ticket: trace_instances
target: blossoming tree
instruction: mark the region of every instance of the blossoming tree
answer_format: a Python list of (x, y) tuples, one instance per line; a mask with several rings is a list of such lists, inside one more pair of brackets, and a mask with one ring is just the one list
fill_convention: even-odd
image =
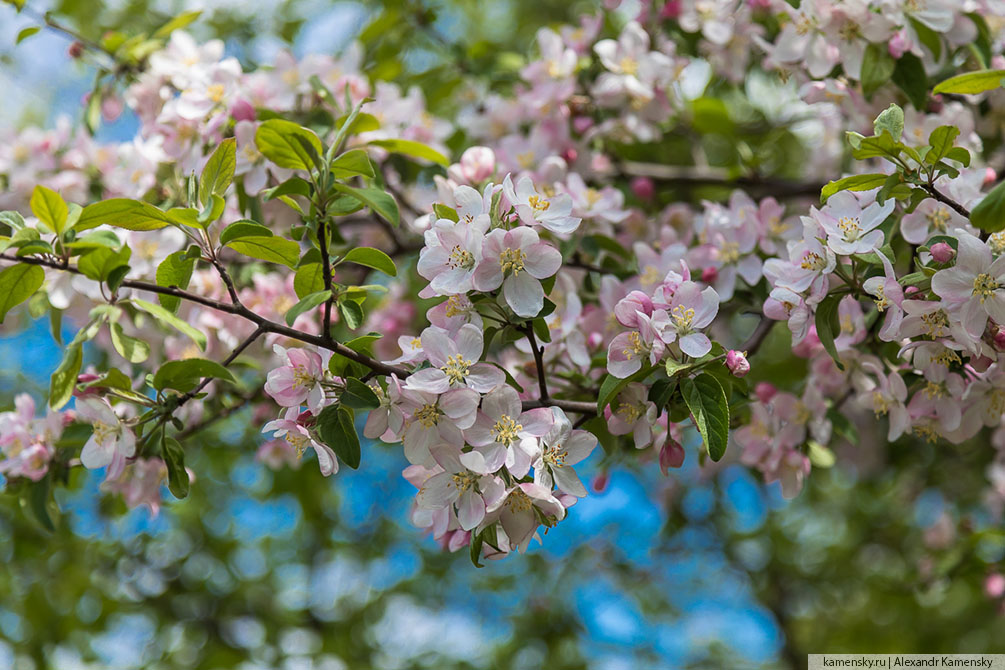
[[(815, 468), (834, 464), (833, 447), (867, 429), (897, 440), (978, 441), (986, 456), (989, 507), (999, 522), (1005, 497), (1005, 379), (999, 359), (1005, 348), (1005, 187), (999, 184), (1004, 12), (996, 3), (801, 3), (716, 1), (643, 3), (637, 13), (612, 5), (573, 24), (540, 29), (529, 55), (496, 82), (462, 75), (451, 118), (432, 115), (420, 88), (404, 89), (369, 70), (366, 49), (358, 42), (337, 56), (279, 54), (272, 63), (248, 71), (215, 40), (200, 44), (186, 32), (199, 13), (183, 13), (152, 34), (109, 33), (97, 41), (84, 40), (48, 15), (38, 23), (72, 37), (71, 53), (99, 68), (79, 127), (19, 130), (1, 144), (0, 317), (49, 316), (64, 353), (41, 409), (27, 395), (0, 417), (0, 470), (44, 526), (53, 523), (52, 487), (66, 485), (74, 468), (104, 469), (105, 489), (157, 510), (163, 481), (181, 499), (200, 481), (184, 464), (206, 426), (249, 405), (265, 436), (249, 448), (277, 469), (313, 452), (323, 477), (367, 465), (363, 437), (399, 446), (410, 464), (402, 475), (418, 489), (410, 518), (453, 552), (467, 546), (474, 564), (524, 550), (589, 494), (574, 467), (601, 445), (606, 463), (639, 457), (669, 476), (689, 458), (712, 471), (722, 459), (738, 459), (795, 497)], [(124, 102), (140, 122), (135, 139), (119, 144), (98, 143), (91, 133)], [(768, 338), (787, 340), (807, 371), (803, 378), (771, 377), (772, 361), (758, 355)]]

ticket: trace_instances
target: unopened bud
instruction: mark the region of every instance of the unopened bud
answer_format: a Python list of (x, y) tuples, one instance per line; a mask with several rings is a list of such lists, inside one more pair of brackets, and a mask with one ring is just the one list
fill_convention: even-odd
[(608, 472), (604, 471), (599, 474), (593, 479), (592, 488), (595, 493), (601, 493), (605, 491), (610, 481), (610, 476)]
[(984, 587), (986, 595), (991, 598), (998, 598), (1005, 595), (1005, 577), (1000, 573), (992, 573), (985, 578)]
[(82, 58), (84, 51), (84, 45), (79, 41), (75, 41), (68, 47), (68, 56), (72, 59), (76, 60)]
[(1000, 350), (1005, 350), (1005, 327), (999, 327), (993, 338), (995, 346)]
[(952, 260), (955, 255), (955, 252), (949, 244), (944, 242), (938, 242), (930, 247), (930, 252), (934, 260), (940, 263), (947, 263)]
[(750, 364), (746, 357), (746, 352), (731, 350), (726, 353), (726, 366), (735, 377), (742, 378), (750, 371)]
[(666, 442), (660, 450), (659, 461), (660, 468), (663, 475), (667, 477), (669, 468), (681, 468), (685, 459), (685, 452), (683, 446), (678, 442), (669, 437)]
[(495, 171), (496, 158), (494, 151), (490, 148), (482, 146), (473, 146), (464, 151), (460, 160), (460, 172), (469, 183), (477, 184), (491, 177)]
[(718, 277), (718, 270), (713, 267), (707, 267), (702, 270), (701, 277), (701, 281), (708, 284), (714, 283)]
[(648, 201), (652, 199), (655, 193), (655, 189), (653, 181), (647, 177), (636, 177), (631, 182), (631, 189), (635, 196), (642, 200)]
[(985, 170), (985, 175), (983, 181), (983, 186), (989, 186), (997, 181), (997, 173), (993, 167), (988, 166)]
[(755, 386), (754, 393), (760, 402), (766, 404), (778, 393), (778, 389), (775, 386), (768, 382), (760, 382)]

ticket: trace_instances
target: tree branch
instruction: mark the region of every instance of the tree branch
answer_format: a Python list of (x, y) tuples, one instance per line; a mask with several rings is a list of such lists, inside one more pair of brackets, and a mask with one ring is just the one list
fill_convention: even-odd
[(769, 194), (781, 197), (818, 196), (824, 184), (815, 182), (797, 182), (771, 177), (750, 176), (730, 177), (726, 171), (694, 168), (632, 161), (623, 161), (616, 166), (623, 175), (635, 177), (645, 177), (671, 185), (688, 186), (718, 186), (726, 188), (741, 188), (762, 190)]
[(966, 208), (951, 198), (947, 196), (935, 188), (934, 184), (929, 183), (921, 185), (934, 199), (948, 206), (961, 215), (965, 217), (969, 220), (970, 216), (970, 211)]

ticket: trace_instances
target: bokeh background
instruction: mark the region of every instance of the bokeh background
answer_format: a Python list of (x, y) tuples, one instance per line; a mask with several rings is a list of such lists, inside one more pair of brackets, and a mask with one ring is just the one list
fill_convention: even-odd
[[(249, 415), (238, 413), (206, 432), (187, 458), (198, 478), (185, 502), (168, 501), (155, 518), (144, 508), (125, 514), (122, 501), (100, 494), (100, 475), (77, 469), (69, 490), (56, 492), (61, 513), (53, 534), (39, 528), (14, 495), (0, 496), (0, 668), (281, 668), (285, 670), (360, 668), (805, 668), (805, 654), (825, 652), (1005, 652), (1005, 619), (1000, 602), (984, 596), (982, 582), (1005, 553), (1005, 541), (981, 507), (984, 455), (976, 448), (910, 443), (887, 445), (868, 423), (839, 452), (838, 466), (815, 469), (801, 496), (790, 503), (728, 457), (718, 470), (699, 472), (693, 458), (668, 480), (653, 462), (603, 460), (599, 448), (584, 469), (597, 489), (525, 556), (474, 568), (465, 552), (447, 554), (406, 521), (413, 489), (399, 474), (406, 464), (399, 448), (365, 444), (366, 467), (323, 480), (309, 461), (298, 470), (272, 471), (253, 459), (260, 437)], [(167, 0), (65, 0), (28, 6), (56, 11), (84, 35), (99, 36), (110, 27), (153, 28), (184, 9), (207, 9), (191, 32), (202, 38), (221, 37), (246, 67), (269, 62), (278, 50), (335, 53), (362, 37), (370, 67), (382, 77), (423, 87), (431, 110), (449, 117), (460, 73), (485, 72), (490, 82), (505, 84), (541, 26), (572, 21), (594, 3), (539, 0), (344, 3), (321, 0), (182, 2)], [(16, 34), (32, 20), (0, 4), (0, 127), (78, 122), (93, 73), (67, 56), (68, 40), (46, 31), (14, 47)], [(0, 333), (0, 409), (10, 408), (14, 393), (27, 392), (43, 403), (46, 382), (61, 356), (45, 322), (7, 322)], [(776, 331), (759, 358), (778, 362), (759, 374), (796, 382), (804, 371), (792, 363), (786, 336)], [(127, 115), (99, 129), (100, 138), (122, 140), (134, 135), (137, 123)]]

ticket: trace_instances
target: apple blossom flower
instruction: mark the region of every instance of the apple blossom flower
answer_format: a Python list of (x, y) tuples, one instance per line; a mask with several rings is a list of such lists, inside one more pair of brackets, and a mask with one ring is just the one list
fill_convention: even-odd
[(442, 393), (455, 388), (469, 388), (480, 393), (486, 393), (504, 382), (505, 378), (504, 372), (492, 364), (479, 362), (483, 347), (483, 334), (481, 329), (468, 323), (453, 334), (434, 326), (425, 329), (421, 336), (423, 350), (433, 367), (420, 370), (409, 376), (405, 383), (405, 388), (432, 393)]
[(404, 427), (405, 415), (401, 407), (402, 387), (396, 375), (391, 375), (387, 380), (387, 387), (386, 391), (377, 384), (372, 382), (371, 387), (378, 398), (380, 405), (368, 413), (363, 433), (365, 437), (372, 439), (378, 439), (386, 433), (396, 436), (400, 436)]
[(730, 372), (736, 377), (741, 378), (745, 376), (750, 370), (750, 365), (746, 357), (746, 352), (734, 350), (729, 350), (726, 355), (725, 363)]
[(543, 517), (550, 526), (565, 517), (565, 507), (551, 492), (550, 488), (534, 483), (520, 483), (507, 490), (506, 494), (487, 508), (486, 522), (499, 521), (510, 540), (521, 552), (525, 552)]
[(662, 332), (662, 338), (665, 343), (670, 344), (677, 341), (683, 353), (696, 358), (703, 356), (711, 350), (711, 342), (708, 337), (699, 331), (711, 324), (719, 310), (719, 299), (715, 289), (709, 287), (702, 289), (695, 282), (684, 282), (674, 294), (673, 301), (669, 309), (669, 322)]
[(521, 221), (528, 226), (538, 225), (558, 235), (566, 235), (576, 231), (582, 219), (572, 216), (573, 201), (569, 194), (561, 193), (550, 196), (542, 195), (536, 190), (532, 181), (526, 177), (520, 178), (514, 188), (511, 176), (507, 175), (503, 182), (503, 191), (507, 199), (515, 209)]
[(904, 317), (904, 311), (902, 305), (904, 298), (903, 288), (897, 280), (893, 267), (889, 259), (884, 254), (878, 253), (884, 268), (884, 275), (870, 278), (863, 283), (863, 289), (873, 297), (878, 311), (885, 314), (884, 323), (879, 333), (879, 337), (884, 341), (892, 341), (897, 339), (900, 326)]
[(666, 347), (661, 337), (662, 330), (666, 327), (669, 320), (665, 311), (661, 310), (656, 314), (662, 318), (651, 319), (641, 312), (637, 312), (638, 330), (620, 333), (613, 338), (608, 347), (607, 369), (611, 375), (624, 379), (638, 372), (642, 367), (643, 360), (648, 357), (650, 364), (655, 364), (662, 357)]
[(642, 384), (633, 382), (625, 386), (607, 410), (607, 423), (609, 432), (613, 435), (633, 434), (635, 447), (639, 449), (644, 448), (653, 442), (652, 426), (656, 423), (658, 412), (655, 403), (649, 401), (647, 388)]
[(467, 388), (457, 388), (441, 395), (404, 389), (401, 397), (402, 408), (406, 415), (405, 429), (402, 439), (406, 458), (412, 463), (418, 465), (428, 465), (431, 460), (431, 448), (443, 444), (454, 446), (459, 449), (464, 443), (462, 430), (468, 428), (474, 423), (479, 400), (479, 394)]
[(127, 465), (117, 478), (103, 482), (101, 486), (102, 490), (121, 495), (128, 508), (132, 509), (141, 506), (147, 506), (152, 517), (156, 517), (159, 513), (161, 501), (161, 489), (167, 478), (167, 468), (164, 462), (158, 458), (140, 458)]
[(543, 308), (544, 292), (540, 281), (554, 275), (561, 266), (562, 258), (557, 249), (540, 240), (536, 231), (528, 227), (518, 227), (508, 231), (496, 228), (487, 235), (483, 245), (483, 259), (476, 269), (473, 280), (475, 289), (481, 291), (492, 291), (502, 286), (506, 302), (518, 316), (527, 318), (536, 316)]
[(955, 266), (938, 271), (932, 278), (932, 291), (944, 300), (951, 314), (958, 315), (966, 332), (975, 338), (981, 338), (989, 316), (997, 323), (1005, 325), (1005, 256), (992, 262), (992, 252), (985, 242), (961, 229), (957, 229), (955, 237), (958, 241), (958, 251)]
[(317, 456), (320, 472), (326, 477), (338, 472), (339, 467), (337, 458), (333, 450), (315, 437), (309, 429), (304, 425), (305, 421), (310, 420), (310, 414), (306, 412), (301, 414), (299, 407), (290, 407), (280, 418), (266, 423), (262, 429), (263, 433), (272, 432), (274, 438), (284, 438), (296, 451), (298, 457), (302, 457), (308, 447), (313, 448)]
[(858, 199), (850, 191), (841, 191), (831, 196), (822, 211), (811, 208), (811, 212), (827, 234), (827, 246), (837, 255), (865, 254), (874, 251), (883, 245), (884, 232), (876, 229), (893, 211), (895, 204), (894, 199), (889, 199), (882, 205), (875, 202), (863, 208)]
[(458, 464), (453, 468), (433, 475), (422, 484), (416, 497), (417, 506), (434, 509), (456, 505), (456, 516), (461, 529), (469, 531), (477, 527), (484, 520), (487, 507), (494, 504), (504, 496), (506, 487), (502, 479), (493, 475), (480, 474), (469, 471)]
[(534, 465), (534, 482), (549, 490), (554, 486), (561, 492), (580, 498), (587, 496), (586, 489), (572, 467), (588, 457), (598, 443), (597, 438), (589, 432), (581, 430), (573, 430), (572, 423), (561, 408), (552, 407), (553, 425), (541, 439)]
[(269, 372), (264, 389), (281, 407), (298, 407), (305, 403), (311, 411), (317, 413), (326, 403), (325, 385), (327, 370), (331, 352), (326, 349), (310, 350), (306, 348), (298, 347), (287, 349), (276, 343), (273, 347), (276, 354), (285, 361), (283, 365)]
[(530, 468), (533, 452), (533, 444), (529, 447), (523, 444), (541, 437), (552, 427), (554, 419), (549, 408), (536, 408), (524, 412), (517, 392), (509, 385), (501, 385), (484, 396), (479, 413), (473, 425), (464, 431), (465, 440), (476, 449), (460, 456), (460, 461), (471, 470), (485, 474), (495, 472), (505, 465), (510, 474), (518, 478), (526, 475)]
[(464, 294), (472, 289), (472, 280), (477, 266), (481, 260), (483, 240), (490, 224), (488, 215), (481, 215), (468, 220), (462, 220), (455, 222), (445, 219), (438, 219), (430, 229), (425, 231), (425, 245), (420, 254), (417, 270), (420, 275), (430, 281), (429, 287), (434, 295)]
[(117, 479), (126, 464), (126, 459), (134, 455), (136, 447), (136, 439), (132, 429), (123, 422), (106, 400), (94, 397), (84, 397), (77, 400), (76, 411), (78, 416), (92, 425), (92, 434), (82, 449), (80, 457), (82, 464), (89, 469), (96, 469), (109, 466), (106, 479)]

